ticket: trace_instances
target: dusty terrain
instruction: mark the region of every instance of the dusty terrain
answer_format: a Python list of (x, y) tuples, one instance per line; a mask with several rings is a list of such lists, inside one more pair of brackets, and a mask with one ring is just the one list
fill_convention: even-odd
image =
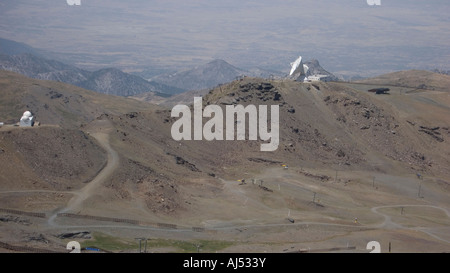
[[(449, 89), (443, 85), (427, 83), (429, 74), (408, 85), (394, 84), (386, 79), (390, 95), (376, 95), (366, 90), (384, 86), (380, 81), (357, 83), (303, 83), (246, 78), (212, 89), (203, 99), (204, 104), (276, 104), (280, 105), (280, 145), (276, 152), (259, 152), (261, 141), (173, 141), (169, 131), (175, 119), (170, 117), (170, 110), (136, 101), (129, 105), (116, 96), (117, 108), (105, 96), (98, 97), (106, 103), (86, 102), (98, 107), (69, 116), (71, 123), (65, 122), (66, 117), (48, 119), (48, 125), (26, 129), (9, 126), (0, 127), (0, 160), (2, 164), (0, 199), (0, 250), (18, 252), (51, 251), (64, 252), (68, 241), (80, 241), (83, 246), (95, 245), (106, 251), (123, 252), (137, 252), (139, 247), (135, 238), (151, 238), (148, 252), (197, 251), (183, 246), (201, 243), (203, 252), (370, 252), (366, 248), (369, 241), (379, 241), (382, 252), (443, 252), (450, 251), (450, 184)], [(28, 89), (14, 85), (14, 73), (2, 79), (5, 90), (16, 89), (14, 99), (19, 117), (22, 111), (20, 97)], [(57, 105), (49, 104), (47, 108), (39, 108), (44, 119)], [(432, 74), (433, 82), (448, 81), (448, 76)], [(36, 98), (38, 105), (52, 100), (44, 95)], [(53, 84), (31, 79), (28, 86)], [(15, 116), (10, 107), (0, 115)], [(30, 145), (31, 140), (55, 145)], [(66, 86), (59, 84), (58, 92), (64, 95)], [(60, 164), (55, 155), (62, 156), (66, 164)], [(81, 91), (84, 98), (92, 95), (87, 91)]]

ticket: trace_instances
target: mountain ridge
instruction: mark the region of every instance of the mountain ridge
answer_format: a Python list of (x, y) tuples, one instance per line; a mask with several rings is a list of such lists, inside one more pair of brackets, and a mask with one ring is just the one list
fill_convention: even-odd
[(27, 53), (9, 56), (7, 55), (0, 55), (0, 69), (16, 72), (35, 79), (52, 80), (67, 83), (101, 93), (111, 94), (121, 96), (130, 96), (145, 92), (155, 92), (156, 95), (169, 94), (179, 92), (178, 88), (165, 86), (164, 84), (160, 84), (149, 82), (135, 75), (129, 74), (115, 68), (106, 68), (91, 72), (57, 61), (44, 58)]
[(221, 59), (216, 59), (203, 65), (200, 65), (193, 68), (173, 73), (165, 74), (153, 77), (150, 80), (189, 91), (196, 90), (200, 90), (214, 87), (220, 84), (226, 83), (236, 79), (238, 77), (245, 75), (245, 71), (234, 66)]

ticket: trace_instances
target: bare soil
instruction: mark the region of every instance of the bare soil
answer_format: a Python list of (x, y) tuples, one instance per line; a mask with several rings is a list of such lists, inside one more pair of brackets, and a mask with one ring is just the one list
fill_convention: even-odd
[[(199, 240), (231, 242), (217, 252), (294, 252), (298, 251), (335, 252), (368, 252), (367, 242), (380, 241), (382, 252), (404, 252), (449, 252), (450, 168), (449, 124), (450, 110), (447, 89), (426, 89), (416, 92), (415, 87), (391, 86), (390, 95), (377, 95), (367, 92), (368, 87), (375, 88), (379, 84), (321, 83), (313, 84), (245, 78), (212, 90), (203, 98), (204, 104), (280, 104), (280, 146), (276, 152), (259, 152), (261, 141), (174, 141), (169, 134), (173, 121), (169, 109), (151, 108), (147, 111), (132, 111), (120, 114), (106, 113), (71, 131), (55, 127), (1, 129), (0, 134), (0, 158), (2, 163), (0, 199), (0, 242), (65, 251), (65, 241), (56, 235), (69, 231), (97, 232), (125, 241), (140, 237), (188, 242)], [(152, 247), (154, 251), (182, 251), (175, 245)], [(25, 212), (44, 212), (45, 218), (32, 216)], [(138, 250), (131, 248), (114, 251), (134, 252)]]

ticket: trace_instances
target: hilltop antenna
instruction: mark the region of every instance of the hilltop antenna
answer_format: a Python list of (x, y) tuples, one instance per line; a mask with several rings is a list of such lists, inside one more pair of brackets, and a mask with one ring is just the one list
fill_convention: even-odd
[(301, 79), (303, 81), (307, 81), (307, 79), (306, 74), (309, 69), (308, 66), (304, 65), (302, 61), (302, 57), (300, 55), (294, 62), (290, 63), (291, 67), (291, 69), (289, 75), (290, 76), (294, 76), (298, 75), (297, 81), (299, 79)]
[(420, 191), (421, 193), (421, 181), (419, 181), (418, 193), (418, 197), (421, 198)]
[(143, 238), (136, 238), (134, 239), (139, 240), (139, 253), (141, 253), (141, 240), (142, 242)]

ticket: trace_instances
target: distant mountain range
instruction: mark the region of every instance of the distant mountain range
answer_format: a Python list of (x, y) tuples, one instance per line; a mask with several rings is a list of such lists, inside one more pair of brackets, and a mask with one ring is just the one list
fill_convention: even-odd
[(78, 68), (74, 66), (36, 56), (28, 53), (10, 56), (6, 55), (0, 55), (0, 69), (16, 72), (32, 78), (57, 81), (71, 84), (80, 87), (101, 93), (122, 96), (131, 96), (146, 92), (154, 92), (162, 96), (182, 92), (182, 90), (176, 88), (153, 82), (149, 82), (137, 76), (126, 73), (114, 68), (107, 68), (92, 72)]
[(23, 53), (27, 53), (32, 54), (38, 56), (43, 56), (43, 51), (38, 49), (36, 49), (26, 44), (2, 38), (0, 38), (0, 54), (9, 55), (9, 56), (23, 54)]
[(194, 90), (198, 90), (215, 87), (219, 84), (226, 83), (235, 80), (236, 78), (247, 74), (247, 72), (232, 65), (222, 60), (214, 60), (206, 64), (191, 69), (169, 74), (165, 74), (157, 76), (151, 79), (152, 82), (157, 82), (189, 91)]
[(106, 68), (91, 73), (86, 81), (82, 82), (80, 86), (86, 89), (92, 90), (107, 94), (111, 94), (123, 96), (131, 96), (147, 92), (153, 92), (155, 95), (164, 97), (182, 92), (184, 90), (158, 83), (146, 81), (146, 80), (140, 77), (122, 72), (121, 70), (114, 68)]
[[(144, 79), (145, 74), (133, 73), (135, 74), (126, 73), (116, 68), (106, 68), (95, 71), (89, 71), (52, 59), (53, 54), (47, 53), (43, 50), (37, 49), (22, 43), (0, 38), (0, 69), (16, 72), (32, 78), (57, 81), (67, 83), (101, 93), (122, 96), (134, 96), (148, 92), (147, 97), (165, 97), (189, 91), (209, 89), (232, 81), (243, 76), (266, 78), (285, 78), (286, 73), (256, 68), (245, 70), (236, 67), (223, 60), (217, 59), (203, 65), (177, 72), (154, 75), (148, 79)], [(309, 66), (309, 75), (317, 74), (328, 75), (334, 80), (338, 80), (335, 76), (322, 68), (316, 59), (305, 63)]]
[[(246, 76), (264, 78), (282, 78), (287, 76), (287, 74), (282, 72), (257, 69), (243, 70), (232, 65), (223, 60), (217, 59), (205, 64), (191, 69), (178, 72), (165, 74), (156, 76), (150, 79), (152, 81), (175, 87), (189, 91), (206, 89), (216, 87), (217, 85), (227, 83), (232, 81), (239, 77)], [(332, 81), (338, 81), (337, 77), (320, 66), (319, 61), (313, 58), (312, 60), (304, 63), (309, 66), (308, 76), (313, 75), (327, 75)]]

